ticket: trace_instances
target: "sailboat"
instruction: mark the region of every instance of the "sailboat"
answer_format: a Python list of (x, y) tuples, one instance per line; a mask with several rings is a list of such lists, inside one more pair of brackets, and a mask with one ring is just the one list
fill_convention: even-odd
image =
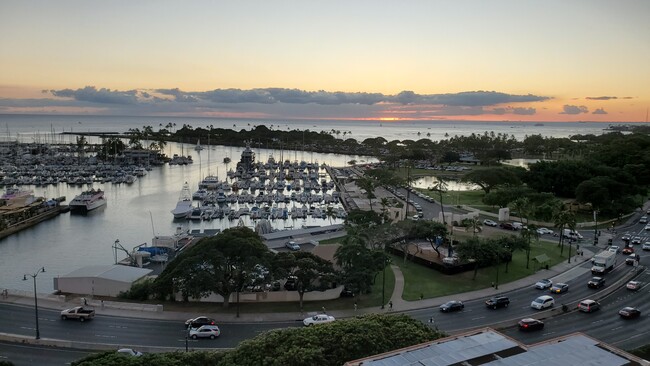
[(196, 145), (194, 149), (196, 151), (200, 151), (204, 149), (202, 145), (200, 143), (200, 138), (199, 138)]

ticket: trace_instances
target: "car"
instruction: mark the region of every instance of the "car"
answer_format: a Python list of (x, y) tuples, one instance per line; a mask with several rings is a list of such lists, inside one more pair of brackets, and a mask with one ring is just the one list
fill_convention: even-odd
[(509, 223), (501, 223), (499, 226), (503, 229), (516, 231), (517, 229), (513, 224)]
[(616, 253), (620, 252), (620, 248), (621, 247), (612, 245), (607, 248), (608, 251)]
[(300, 250), (300, 246), (294, 241), (287, 241), (284, 246), (290, 250), (294, 251), (298, 251)]
[(589, 281), (588, 282), (588, 287), (591, 288), (597, 289), (603, 287), (605, 284), (605, 278), (601, 277), (591, 277), (593, 278)]
[(355, 297), (355, 293), (352, 289), (348, 287), (344, 287), (342, 291), (341, 292), (340, 297)]
[(515, 229), (516, 230), (527, 229), (527, 226), (520, 222), (513, 222), (512, 224)]
[(632, 307), (625, 307), (620, 310), (619, 310), (618, 314), (622, 317), (621, 318), (627, 319), (631, 319), (640, 317), (641, 313), (639, 309)]
[(541, 227), (536, 230), (538, 234), (542, 235), (549, 234), (554, 234), (554, 231), (544, 227)]
[(650, 230), (650, 224), (648, 224), (643, 228), (646, 230)]
[(630, 254), (634, 253), (634, 248), (630, 246), (627, 246), (623, 248), (622, 253), (625, 254)]
[(215, 325), (215, 320), (211, 318), (209, 318), (205, 316), (201, 316), (191, 319), (189, 319), (185, 322), (185, 326), (188, 327), (193, 328), (197, 328), (204, 325)]
[(281, 287), (281, 283), (278, 281), (274, 281), (271, 285), (271, 291), (280, 291)]
[(204, 325), (197, 328), (190, 328), (188, 332), (188, 336), (193, 339), (202, 338), (207, 338), (214, 339), (220, 336), (220, 329), (215, 325)]
[(494, 221), (489, 219), (485, 219), (484, 221), (483, 219), (483, 224), (487, 226), (496, 227), (499, 225)]
[(632, 238), (631, 243), (631, 244), (638, 245), (636, 244), (641, 244), (641, 240), (642, 241), (641, 237), (637, 236), (636, 236)]
[(594, 300), (588, 299), (581, 301), (578, 305), (578, 310), (582, 312), (590, 313), (596, 311), (600, 309), (600, 303)]
[(547, 308), (553, 307), (555, 303), (553, 297), (546, 295), (542, 295), (544, 296), (540, 296), (531, 302), (531, 308), (538, 309), (536, 310), (541, 310)]
[(535, 284), (535, 288), (538, 289), (543, 289), (541, 290), (549, 289), (551, 288), (553, 284), (551, 280), (549, 279), (542, 279)]
[(320, 324), (329, 323), (335, 321), (335, 319), (333, 316), (325, 314), (318, 314), (311, 317), (305, 318), (302, 323), (306, 326), (310, 326)]
[(120, 354), (132, 357), (139, 357), (143, 355), (142, 352), (136, 351), (132, 349), (128, 348), (117, 349), (117, 353)]
[(642, 250), (650, 250), (650, 240), (649, 242), (645, 242), (642, 246)]
[(486, 306), (489, 308), (496, 309), (500, 307), (508, 307), (508, 306), (510, 302), (509, 298), (505, 296), (497, 296), (489, 299), (485, 301)]
[(637, 254), (631, 254), (625, 259), (625, 263), (628, 265), (634, 265), (636, 261), (637, 264), (640, 259), (640, 256)]
[(464, 304), (460, 301), (449, 301), (439, 306), (439, 310), (442, 312), (448, 312), (459, 311), (463, 309), (464, 309)]
[(631, 240), (631, 235), (628, 233), (624, 234), (621, 238), (623, 241), (627, 241), (626, 242)]
[(295, 276), (289, 276), (286, 281), (284, 285), (285, 290), (289, 291), (293, 291), (297, 290), (297, 277)]
[(626, 284), (626, 288), (632, 291), (635, 291), (641, 288), (642, 284), (640, 281), (630, 281)]
[(556, 283), (550, 288), (550, 292), (558, 294), (567, 292), (569, 288), (568, 284), (564, 283)]
[(646, 224), (648, 223), (648, 218), (647, 216), (643, 216), (639, 219), (639, 223)]
[(518, 326), (519, 330), (524, 331), (529, 331), (540, 330), (544, 328), (544, 324), (542, 321), (532, 318), (524, 318), (518, 322)]

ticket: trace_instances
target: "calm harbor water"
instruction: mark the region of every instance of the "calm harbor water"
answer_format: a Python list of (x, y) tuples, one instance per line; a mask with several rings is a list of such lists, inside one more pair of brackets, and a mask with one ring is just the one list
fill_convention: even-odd
[[(172, 144), (165, 151), (194, 156), (194, 164), (156, 167), (131, 185), (106, 183), (92, 185), (105, 191), (107, 206), (83, 215), (65, 213), (0, 241), (0, 287), (32, 291), (33, 281), (23, 281), (23, 274), (32, 273), (44, 265), (46, 271), (37, 277), (38, 292), (49, 293), (53, 291), (53, 278), (84, 266), (110, 264), (114, 263), (113, 244), (117, 238), (125, 248), (130, 249), (145, 242), (150, 244), (153, 235), (172, 235), (180, 225), (183, 229), (223, 229), (237, 224), (239, 220), (183, 221), (174, 221), (170, 211), (176, 206), (183, 183), (189, 181), (192, 191), (196, 190), (201, 179), (208, 174), (217, 175), (224, 181), (228, 168), (234, 168), (242, 152), (241, 148), (217, 146), (207, 147), (199, 153), (191, 149), (195, 146)], [(284, 159), (311, 162), (325, 163), (331, 166), (344, 166), (352, 159), (359, 161), (375, 161), (366, 157), (291, 151), (278, 151), (255, 149), (257, 161), (266, 161), (271, 153), (277, 161), (282, 153)], [(71, 186), (60, 184), (43, 187), (29, 187), (37, 195), (49, 198), (65, 196), (68, 203), (73, 197), (90, 186)], [(324, 225), (330, 223), (330, 219), (308, 219), (290, 220), (274, 220), (273, 225), (277, 228), (293, 227), (299, 228), (303, 225)], [(250, 227), (254, 225), (248, 216), (242, 216), (244, 223)], [(232, 162), (228, 164), (222, 163), (225, 156), (231, 157)], [(118, 260), (125, 257), (124, 252), (118, 252)], [(341, 223), (342, 219), (333, 219), (332, 223)]]
[[(170, 210), (175, 207), (183, 182), (189, 182), (194, 191), (204, 175), (213, 174), (225, 180), (227, 171), (239, 160), (242, 148), (213, 146), (198, 153), (192, 149), (193, 145), (170, 144), (164, 149), (167, 154), (193, 155), (195, 164), (184, 166), (164, 166), (155, 168), (132, 185), (95, 184), (106, 192), (107, 206), (86, 216), (64, 214), (0, 241), (0, 287), (32, 291), (33, 281), (22, 281), (24, 273), (33, 273), (44, 265), (47, 272), (39, 275), (37, 281), (38, 292), (53, 292), (53, 278), (87, 265), (110, 264), (114, 262), (113, 243), (117, 238), (127, 250), (145, 242), (150, 243), (153, 235), (171, 235), (179, 225), (186, 229), (225, 228), (238, 221), (217, 220), (194, 222), (173, 222)], [(18, 115), (0, 115), (0, 139), (27, 142), (74, 142), (76, 136), (61, 136), (62, 131), (84, 132), (124, 132), (128, 129), (150, 125), (156, 129), (169, 123), (176, 124), (176, 129), (186, 124), (196, 127), (214, 126), (223, 128), (246, 129), (262, 124), (274, 129), (288, 130), (293, 129), (321, 131), (331, 131), (340, 138), (354, 138), (360, 141), (370, 137), (382, 136), (388, 140), (428, 138), (438, 140), (451, 136), (490, 131), (512, 135), (521, 140), (527, 135), (540, 134), (544, 136), (567, 137), (576, 134), (601, 134), (607, 123), (546, 123), (541, 127), (531, 123), (501, 122), (418, 121), (383, 122), (373, 121), (296, 121), (221, 120), (203, 118)], [(258, 161), (266, 161), (271, 153), (276, 159), (325, 163), (331, 166), (344, 166), (352, 159), (362, 162), (375, 160), (365, 157), (314, 153), (308, 152), (255, 149)], [(31, 187), (35, 194), (49, 198), (66, 196), (68, 202), (88, 186), (74, 187), (61, 184), (57, 186)], [(330, 220), (310, 219), (274, 223), (276, 227), (328, 224)], [(229, 167), (222, 162), (225, 155), (233, 159)], [(433, 183), (426, 180), (421, 183), (427, 187)], [(124, 253), (118, 253), (118, 258), (124, 258)], [(245, 224), (252, 225), (245, 216)]]

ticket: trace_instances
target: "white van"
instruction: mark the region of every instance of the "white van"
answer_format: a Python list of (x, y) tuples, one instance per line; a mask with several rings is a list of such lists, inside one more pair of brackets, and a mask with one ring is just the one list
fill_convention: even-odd
[(563, 232), (563, 237), (565, 238), (572, 239), (576, 240), (583, 239), (583, 236), (578, 232), (574, 230), (566, 229), (564, 229)]

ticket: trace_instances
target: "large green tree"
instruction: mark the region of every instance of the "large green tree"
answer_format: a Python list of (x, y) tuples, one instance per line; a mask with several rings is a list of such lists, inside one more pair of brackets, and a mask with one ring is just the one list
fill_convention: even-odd
[(241, 290), (248, 273), (253, 272), (257, 264), (265, 264), (269, 262), (271, 254), (267, 247), (262, 242), (258, 234), (245, 227), (236, 227), (225, 230), (217, 236), (203, 239), (172, 261), (156, 280), (154, 284), (154, 289), (160, 296), (164, 297), (177, 291), (181, 293), (184, 299), (206, 297), (213, 293), (221, 295), (224, 299), (223, 306), (228, 308), (230, 295)]
[(461, 181), (478, 185), (487, 195), (492, 190), (497, 187), (520, 186), (521, 182), (516, 168), (496, 167), (495, 168), (479, 169), (471, 171), (464, 176)]

